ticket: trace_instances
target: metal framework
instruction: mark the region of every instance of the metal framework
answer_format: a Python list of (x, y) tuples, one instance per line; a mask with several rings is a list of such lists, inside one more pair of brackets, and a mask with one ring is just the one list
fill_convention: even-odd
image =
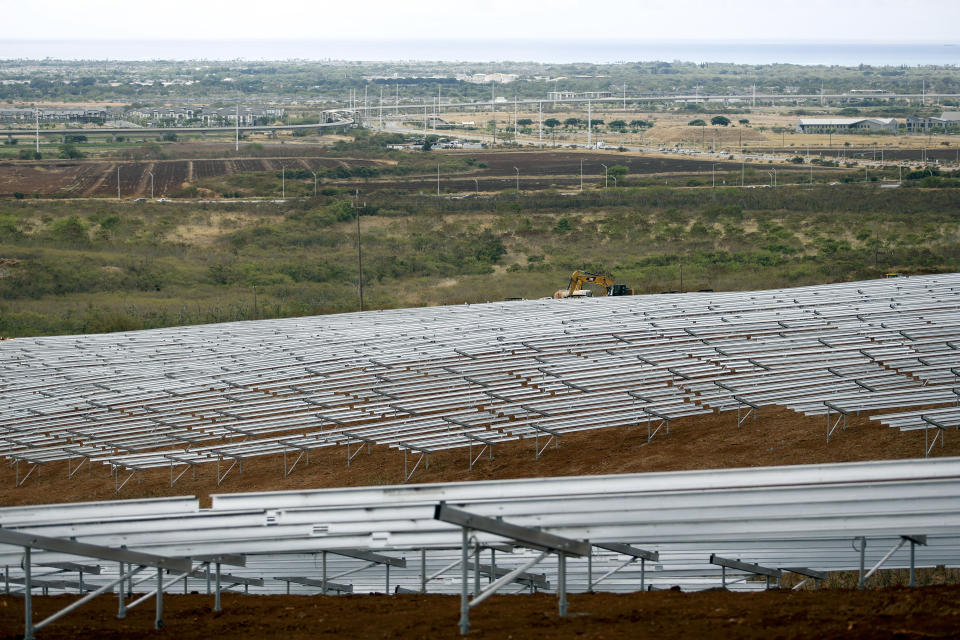
[(189, 470), (196, 474), (216, 466), (218, 483), (227, 482), (250, 456), (277, 456), (283, 478), (311, 462), (311, 451), (343, 446), (347, 465), (363, 450), (394, 448), (407, 460), (405, 479), (426, 467), (430, 454), (451, 449), (466, 449), (468, 470), (497, 444), (531, 439), (536, 460), (568, 433), (647, 424), (647, 440), (668, 432), (676, 420), (717, 412), (736, 412), (738, 427), (766, 406), (779, 405), (809, 416), (827, 415), (827, 439), (834, 442), (850, 415), (879, 411), (921, 409), (930, 420), (891, 427), (934, 431), (925, 453), (959, 421), (940, 420), (934, 410), (957, 401), (956, 373), (960, 368), (960, 274), (938, 275), (765, 291), (494, 303), (164, 329), (129, 333), (8, 340), (0, 344), (0, 453), (14, 466), (17, 485), (62, 463), (66, 482), (85, 467), (111, 469), (116, 492), (150, 469), (167, 468), (172, 486)]
[[(202, 509), (194, 497), (0, 508), (0, 559), (7, 593), (86, 591), (91, 598), (118, 587), (118, 616), (153, 597), (159, 601), (155, 624), (162, 624), (162, 594), (205, 582), (218, 610), (221, 591), (239, 586), (253, 593), (377, 591), (387, 593), (459, 593), (462, 599), (461, 630), (469, 630), (469, 610), (497, 591), (533, 589), (556, 592), (560, 614), (566, 614), (566, 593), (591, 590), (634, 591), (680, 584), (686, 589), (725, 587), (740, 590), (763, 589), (765, 583), (742, 580), (746, 574), (776, 577), (789, 570), (819, 582), (828, 571), (860, 569), (864, 585), (880, 567), (960, 565), (960, 509), (955, 490), (960, 477), (960, 458), (932, 458), (917, 460), (601, 476), (570, 477), (214, 495), (211, 508)], [(63, 572), (84, 572), (82, 582), (65, 579)], [(419, 554), (419, 562), (407, 562), (408, 553)], [(222, 564), (237, 567), (224, 574)]]

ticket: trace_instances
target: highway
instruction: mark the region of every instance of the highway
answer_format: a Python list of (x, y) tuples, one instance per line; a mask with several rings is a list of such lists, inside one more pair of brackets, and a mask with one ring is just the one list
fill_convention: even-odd
[[(160, 135), (168, 133), (223, 133), (234, 134), (238, 131), (243, 132), (268, 132), (284, 130), (335, 128), (350, 126), (354, 124), (354, 119), (342, 118), (332, 122), (308, 124), (248, 126), (206, 127), (167, 127), (91, 128), (39, 129), (39, 136), (90, 135)], [(38, 133), (38, 129), (2, 129), (0, 135), (35, 137)]]

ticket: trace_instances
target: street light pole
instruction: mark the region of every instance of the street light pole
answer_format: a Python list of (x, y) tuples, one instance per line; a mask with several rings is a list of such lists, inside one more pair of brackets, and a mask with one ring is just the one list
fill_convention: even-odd
[(440, 194), (440, 165), (438, 162), (437, 171), (437, 195), (439, 198)]
[(518, 167), (512, 167), (515, 169), (516, 173), (516, 189), (518, 193), (520, 192), (519, 183), (519, 176), (520, 172)]
[(358, 279), (359, 299), (360, 311), (364, 311), (363, 294), (362, 252), (361, 247), (360, 222), (360, 210), (358, 197), (360, 192), (356, 189), (354, 205), (356, 215), (357, 229), (358, 271)]
[(581, 157), (580, 164), (580, 190), (582, 193), (583, 189), (583, 160)]
[(281, 164), (282, 170), (282, 199), (285, 199), (285, 165)]
[(150, 176), (151, 180), (151, 199), (155, 198), (154, 197), (154, 176), (153, 172), (147, 172)]
[(317, 183), (318, 177), (317, 179), (317, 174), (314, 170), (310, 172), (313, 174), (314, 180), (314, 192), (313, 194), (315, 198), (317, 195)]
[(608, 166), (602, 163), (600, 165), (604, 167), (605, 187), (606, 189), (608, 185)]
[(121, 199), (120, 184), (120, 167), (118, 164), (117, 169), (117, 195), (119, 201)]
[(712, 178), (712, 188), (715, 188), (715, 170), (716, 164), (712, 164), (711, 170)]

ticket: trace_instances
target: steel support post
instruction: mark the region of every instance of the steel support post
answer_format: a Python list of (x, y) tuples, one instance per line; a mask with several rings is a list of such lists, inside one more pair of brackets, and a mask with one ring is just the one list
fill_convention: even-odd
[(722, 566), (722, 588), (726, 590), (726, 566)]
[(480, 546), (475, 539), (474, 550), (474, 590), (473, 594), (475, 598), (480, 594), (480, 579), (481, 575), (480, 566)]
[(641, 558), (641, 591), (645, 590), (645, 558)]
[(593, 590), (592, 553), (592, 546), (591, 548), (591, 553), (587, 557), (587, 592), (592, 592)]
[(23, 562), (24, 576), (24, 607), (25, 627), (24, 640), (33, 640), (34, 636), (32, 614), (31, 552), (31, 548), (28, 546), (24, 548), (24, 558)]
[(562, 552), (558, 554), (559, 576), (558, 600), (559, 616), (564, 618), (567, 614), (568, 606), (566, 588), (566, 555)]
[(211, 592), (211, 576), (210, 565), (208, 561), (205, 565), (206, 590), (206, 593), (209, 595)]
[(427, 576), (426, 573), (426, 550), (422, 548), (420, 552), (421, 572), (421, 578), (420, 593), (426, 593)]
[(5, 566), (4, 581), (4, 591), (8, 596), (10, 592), (9, 573), (10, 572), (9, 565)]
[(490, 571), (488, 582), (491, 583), (496, 579), (496, 550), (492, 548), (490, 549), (491, 555), (491, 573)]
[(222, 610), (221, 605), (221, 564), (218, 560), (216, 563), (215, 582), (215, 594), (214, 611), (218, 612)]
[(159, 566), (157, 569), (157, 582), (156, 605), (156, 611), (154, 627), (155, 629), (159, 629), (163, 628), (163, 570)]
[(859, 574), (858, 589), (865, 589), (865, 555), (866, 541), (865, 537), (860, 537), (860, 555)]
[(390, 593), (390, 565), (385, 563), (385, 593), (388, 594)]
[[(323, 595), (327, 595), (327, 551), (322, 551), (321, 555), (322, 573), (322, 583), (321, 592)], [(288, 589), (289, 587), (289, 581), (288, 583)]]
[(913, 540), (910, 540), (910, 558), (909, 581), (909, 587), (916, 587), (915, 576), (915, 544)]
[[(126, 616), (126, 610), (124, 598), (124, 591), (126, 587), (125, 581), (121, 579), (117, 586), (118, 596), (118, 610), (117, 619), (124, 619)], [(125, 572), (124, 563), (120, 562), (119, 565), (119, 576), (122, 578)]]
[(468, 537), (469, 531), (465, 526), (462, 530), (461, 563), (461, 613), (459, 623), (460, 631), (461, 635), (468, 635), (470, 626), (469, 618), (468, 583)]

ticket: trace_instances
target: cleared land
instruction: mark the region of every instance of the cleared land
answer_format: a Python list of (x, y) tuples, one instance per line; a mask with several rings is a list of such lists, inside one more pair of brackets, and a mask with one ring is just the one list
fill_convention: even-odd
[[(118, 168), (121, 198), (150, 197), (152, 171), (154, 196), (174, 195), (192, 184), (202, 187), (236, 188), (228, 181), (232, 175), (270, 173), (270, 194), (284, 166), (289, 174), (288, 195), (312, 195), (312, 177), (294, 180), (295, 169), (308, 172), (341, 167), (348, 170), (363, 167), (388, 169), (395, 163), (385, 160), (312, 156), (285, 157), (235, 158), (228, 157), (128, 162), (122, 161), (75, 160), (16, 162), (0, 162), (0, 198), (18, 193), (54, 197), (116, 197)], [(584, 160), (585, 179), (590, 187), (603, 178), (603, 165), (624, 165), (633, 177), (661, 175), (678, 176), (709, 175), (714, 162), (710, 160), (615, 153), (541, 152), (465, 152), (436, 154), (444, 161), (472, 158), (476, 167), (454, 173), (441, 171), (441, 189), (449, 191), (499, 191), (514, 188), (516, 176), (515, 167), (519, 169), (522, 189), (534, 189), (579, 185), (580, 159)], [(436, 174), (422, 169), (403, 179), (324, 179), (323, 184), (354, 185), (365, 191), (380, 189), (412, 191), (436, 189)], [(741, 164), (722, 164), (720, 171), (740, 170)], [(751, 162), (747, 167), (758, 168), (766, 165)]]
[[(433, 482), (702, 469), (916, 458), (923, 456), (924, 438), (921, 432), (903, 433), (862, 417), (850, 417), (847, 430), (825, 442), (825, 418), (807, 418), (787, 409), (764, 409), (758, 422), (748, 421), (738, 431), (735, 412), (672, 420), (669, 435), (659, 434), (647, 445), (646, 424), (563, 435), (559, 449), (549, 448), (539, 460), (534, 459), (533, 440), (496, 445), (493, 460), (483, 459), (469, 472), (466, 449), (431, 454), (429, 470), (418, 470), (411, 482)], [(113, 477), (105, 465), (83, 470), (69, 480), (66, 462), (47, 465), (21, 487), (15, 487), (15, 469), (7, 465), (0, 466), (0, 504), (8, 505), (184, 495), (196, 495), (206, 502), (211, 493), (393, 484), (403, 481), (403, 460), (401, 452), (378, 447), (357, 456), (347, 468), (344, 446), (312, 452), (309, 465), (303, 463), (287, 479), (282, 477), (282, 456), (263, 456), (244, 461), (242, 473), (233, 473), (217, 487), (215, 465), (200, 465), (196, 480), (188, 473), (171, 488), (167, 469), (148, 470), (115, 494)], [(952, 437), (950, 442), (936, 448), (932, 456), (960, 456), (960, 439)]]
[[(672, 591), (625, 594), (580, 594), (570, 596), (570, 616), (558, 618), (554, 595), (494, 596), (471, 612), (471, 638), (631, 639), (744, 638), (804, 639), (809, 638), (955, 638), (960, 619), (960, 586), (932, 586), (915, 589), (891, 588), (877, 590), (777, 591), (743, 594), (716, 591), (687, 594)], [(107, 639), (155, 637), (173, 637), (187, 640), (238, 636), (295, 640), (311, 638), (460, 638), (456, 627), (460, 600), (454, 596), (248, 596), (225, 594), (222, 613), (212, 613), (212, 595), (164, 595), (165, 630), (153, 631), (152, 601), (129, 612), (125, 620), (116, 620), (116, 598), (101, 597), (41, 631), (41, 638), (50, 640), (92, 637)], [(22, 629), (23, 599), (0, 596), (0, 627), (3, 640), (17, 638), (15, 629)], [(34, 598), (34, 610), (43, 617), (74, 600), (75, 596)]]

